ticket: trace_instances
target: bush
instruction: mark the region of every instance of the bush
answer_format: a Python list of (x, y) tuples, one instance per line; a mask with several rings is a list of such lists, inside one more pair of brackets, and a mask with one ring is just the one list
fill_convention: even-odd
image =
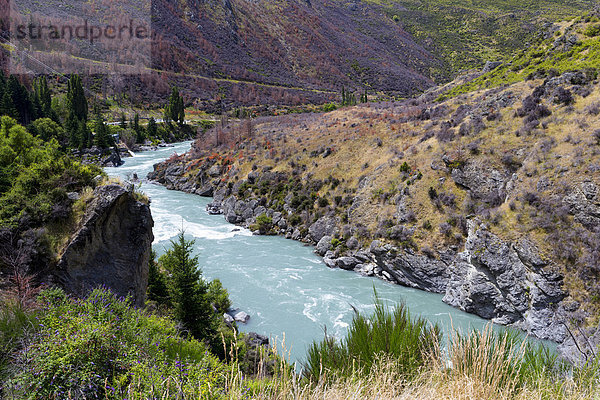
[(85, 300), (70, 300), (61, 290), (53, 289), (42, 292), (41, 301), (45, 312), (40, 316), (38, 332), (18, 360), (19, 370), (6, 386), (14, 393), (32, 399), (61, 398), (101, 398), (122, 399), (129, 385), (135, 385), (136, 393), (149, 393), (153, 386), (159, 389), (166, 376), (173, 376), (173, 386), (178, 385), (186, 392), (214, 398), (209, 392), (224, 385), (224, 367), (213, 357), (207, 354), (205, 346), (200, 342), (181, 338), (173, 321), (145, 313), (132, 307), (128, 300), (119, 300), (110, 291), (103, 289), (94, 290)]
[(412, 319), (408, 310), (404, 304), (399, 304), (391, 310), (382, 303), (375, 292), (375, 313), (367, 318), (355, 310), (355, 314), (345, 339), (338, 343), (331, 337), (326, 336), (320, 343), (313, 342), (308, 351), (307, 359), (304, 365), (304, 375), (313, 382), (318, 382), (321, 378), (330, 379), (338, 377), (349, 377), (356, 373), (360, 375), (367, 376), (378, 359), (382, 357), (389, 357), (393, 362), (394, 367), (398, 374), (408, 379), (415, 376), (419, 373), (419, 369), (427, 364), (433, 356), (441, 338), (440, 328), (436, 325), (432, 325), (424, 319), (420, 318)]
[(600, 24), (596, 24), (592, 25), (589, 25), (584, 31), (584, 35), (590, 37), (595, 37), (600, 35)]
[(231, 308), (232, 304), (227, 291), (223, 286), (219, 279), (215, 279), (209, 283), (207, 295), (211, 304), (217, 311), (217, 313), (222, 314), (226, 312)]
[(260, 215), (256, 217), (256, 223), (252, 228), (259, 231), (259, 233), (263, 235), (268, 233), (271, 231), (273, 224), (272, 218), (263, 213), (263, 214)]

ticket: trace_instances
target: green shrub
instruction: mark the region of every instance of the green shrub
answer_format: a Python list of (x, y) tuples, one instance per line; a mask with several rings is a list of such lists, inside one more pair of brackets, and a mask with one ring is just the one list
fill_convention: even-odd
[(588, 37), (595, 37), (600, 35), (600, 24), (596, 24), (592, 25), (589, 25), (584, 31), (584, 35)]
[(409, 379), (417, 375), (421, 367), (425, 366), (434, 355), (441, 337), (440, 328), (436, 325), (432, 325), (423, 318), (411, 318), (408, 310), (404, 304), (399, 304), (391, 310), (383, 304), (375, 293), (375, 313), (367, 318), (356, 311), (346, 337), (339, 344), (334, 338), (327, 336), (319, 343), (314, 342), (308, 349), (307, 360), (304, 364), (304, 376), (317, 383), (321, 378), (349, 377), (354, 374), (365, 375), (369, 374), (377, 359), (381, 357), (389, 357), (394, 363), (394, 367), (400, 375)]
[(40, 298), (45, 312), (40, 316), (38, 332), (18, 360), (18, 373), (8, 381), (7, 388), (19, 398), (24, 397), (32, 399), (61, 398), (100, 398), (121, 399), (131, 385), (135, 385), (136, 393), (150, 393), (152, 386), (157, 389), (169, 379), (173, 386), (189, 393), (201, 393), (209, 397), (210, 391), (223, 386), (224, 367), (212, 356), (207, 353), (204, 344), (195, 340), (181, 338), (174, 321), (145, 313), (132, 307), (128, 300), (118, 299), (110, 291), (103, 289), (94, 290), (85, 300), (72, 300), (66, 297), (62, 291), (56, 289), (43, 292)]
[(209, 283), (208, 290), (207, 294), (210, 302), (216, 309), (218, 314), (222, 314), (226, 312), (231, 308), (232, 304), (227, 291), (223, 286), (219, 279), (215, 279)]
[(272, 218), (263, 213), (263, 214), (260, 215), (256, 217), (256, 222), (257, 223), (252, 226), (253, 230), (257, 230), (262, 235), (270, 233), (271, 230), (273, 226), (273, 223)]

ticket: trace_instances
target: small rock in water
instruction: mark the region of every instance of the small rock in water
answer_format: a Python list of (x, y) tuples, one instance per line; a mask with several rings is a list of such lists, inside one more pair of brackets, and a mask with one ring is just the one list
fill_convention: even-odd
[(234, 318), (230, 315), (228, 313), (224, 313), (223, 316), (223, 318), (226, 324), (230, 325), (231, 324), (234, 322)]
[(236, 322), (246, 323), (250, 318), (250, 316), (245, 312), (238, 309), (234, 309), (236, 310), (229, 311), (227, 314), (231, 316)]

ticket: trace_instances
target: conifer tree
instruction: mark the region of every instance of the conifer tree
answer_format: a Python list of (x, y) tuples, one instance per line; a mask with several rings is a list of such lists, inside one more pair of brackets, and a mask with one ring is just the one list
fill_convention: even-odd
[(157, 134), (157, 127), (155, 119), (152, 116), (149, 120), (147, 127), (147, 133), (149, 138), (155, 138)]
[(177, 87), (173, 87), (172, 91), (164, 110), (164, 119), (165, 123), (169, 124), (173, 121), (181, 125), (185, 122), (185, 108), (183, 98), (179, 93)]
[(109, 133), (108, 128), (105, 123), (104, 119), (98, 110), (94, 123), (95, 135), (95, 144), (99, 147), (104, 149), (111, 146), (115, 143)]
[(184, 236), (185, 232), (181, 231), (175, 240), (171, 241), (172, 248), (159, 258), (159, 263), (171, 274), (170, 291), (172, 300), (174, 304), (176, 317), (193, 336), (200, 340), (204, 340), (210, 343), (214, 343), (218, 326), (217, 314), (213, 312), (208, 295), (208, 284), (202, 279), (200, 270), (198, 266), (198, 257), (193, 257), (192, 254), (194, 241), (187, 241)]
[(67, 86), (66, 102), (68, 113), (69, 113), (79, 120), (86, 121), (88, 117), (88, 105), (81, 82), (79, 75), (73, 75), (69, 80)]
[(124, 113), (121, 113), (120, 122), (119, 124), (122, 129), (127, 129), (127, 126), (126, 117)]
[(133, 120), (132, 125), (134, 131), (136, 135), (136, 142), (138, 143), (142, 143), (145, 141), (145, 137), (144, 132), (139, 122), (139, 115), (140, 114), (136, 113)]
[(156, 261), (156, 252), (152, 249), (149, 264), (149, 269), (147, 293), (148, 299), (164, 305), (171, 305), (167, 282), (167, 278), (164, 273), (160, 269)]
[(34, 87), (34, 92), (38, 101), (39, 101), (41, 114), (37, 117), (42, 117), (51, 118), (52, 111), (51, 104), (51, 94), (48, 85), (46, 77), (43, 76), (36, 80)]

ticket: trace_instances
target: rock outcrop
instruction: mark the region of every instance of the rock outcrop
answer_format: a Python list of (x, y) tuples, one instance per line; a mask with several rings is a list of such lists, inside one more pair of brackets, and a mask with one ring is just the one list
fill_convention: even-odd
[(80, 296), (84, 295), (92, 288), (102, 285), (107, 287), (120, 296), (131, 296), (134, 305), (143, 305), (148, 278), (148, 264), (153, 236), (152, 231), (153, 223), (149, 206), (135, 199), (133, 193), (117, 185), (100, 186), (94, 190), (93, 198), (88, 205), (80, 227), (62, 254), (56, 270), (53, 274), (57, 283), (70, 293)]
[(473, 313), (500, 324), (517, 326), (536, 337), (560, 342), (565, 339), (566, 331), (557, 317), (558, 305), (567, 295), (562, 288), (562, 276), (546, 268), (548, 263), (540, 257), (534, 245), (526, 239), (522, 239), (515, 243), (502, 241), (476, 220), (470, 220), (469, 225), (469, 233), (464, 251), (460, 253), (449, 269), (449, 277), (444, 302), (467, 312)]

